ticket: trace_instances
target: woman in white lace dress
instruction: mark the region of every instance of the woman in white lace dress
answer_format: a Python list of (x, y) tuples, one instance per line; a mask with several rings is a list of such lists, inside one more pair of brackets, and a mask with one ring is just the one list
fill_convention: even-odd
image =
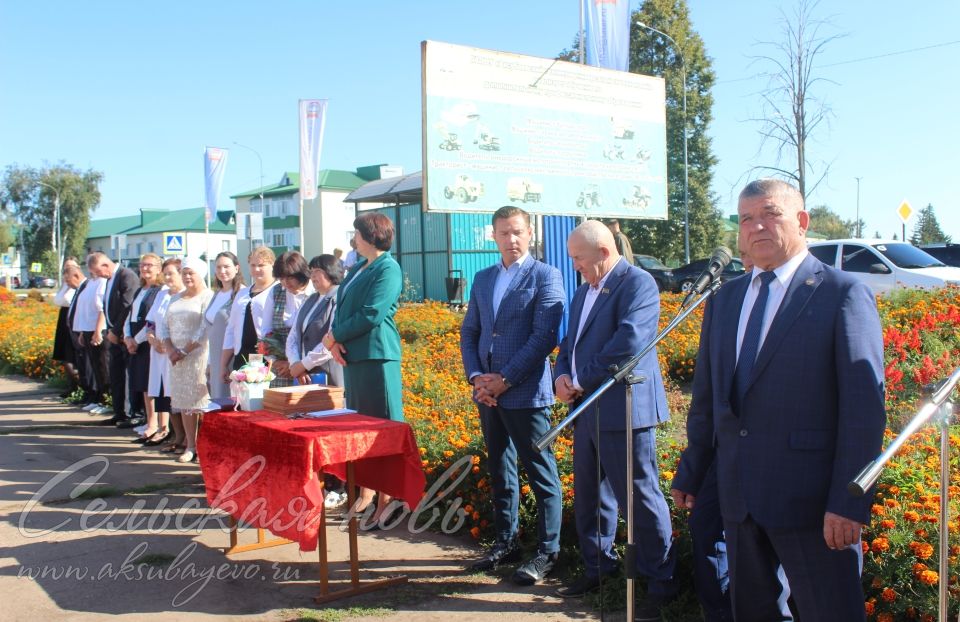
[(181, 274), (185, 290), (171, 299), (165, 318), (164, 345), (170, 361), (170, 386), (171, 408), (181, 413), (186, 439), (186, 450), (177, 460), (183, 464), (195, 460), (198, 417), (209, 401), (206, 379), (208, 360), (207, 324), (204, 316), (213, 294), (206, 286), (204, 279), (207, 273), (206, 262), (196, 258), (189, 257), (183, 260)]

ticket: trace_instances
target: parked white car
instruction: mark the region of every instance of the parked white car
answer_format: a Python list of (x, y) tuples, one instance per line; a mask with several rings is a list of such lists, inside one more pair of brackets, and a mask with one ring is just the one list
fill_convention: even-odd
[(826, 264), (852, 274), (868, 285), (876, 295), (901, 287), (912, 287), (935, 288), (951, 284), (960, 286), (960, 268), (947, 266), (924, 251), (906, 242), (889, 240), (839, 239), (808, 244), (808, 250), (818, 259)]

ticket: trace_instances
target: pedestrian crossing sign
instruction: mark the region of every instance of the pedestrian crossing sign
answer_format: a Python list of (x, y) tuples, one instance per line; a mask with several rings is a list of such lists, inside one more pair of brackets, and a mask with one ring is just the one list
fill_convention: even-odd
[(163, 233), (164, 245), (163, 251), (164, 255), (181, 255), (185, 254), (184, 233)]

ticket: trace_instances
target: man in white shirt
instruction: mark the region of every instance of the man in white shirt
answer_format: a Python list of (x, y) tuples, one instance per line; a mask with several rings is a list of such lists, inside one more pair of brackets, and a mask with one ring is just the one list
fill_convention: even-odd
[(139, 284), (139, 278), (135, 272), (112, 261), (105, 254), (97, 252), (90, 255), (88, 262), (92, 274), (106, 280), (103, 309), (106, 326), (106, 341), (107, 379), (112, 400), (113, 417), (102, 422), (103, 425), (115, 425), (122, 428), (134, 427), (145, 422), (142, 412), (133, 417), (128, 417), (126, 388), (127, 382), (128, 353), (123, 341), (123, 326)]
[(351, 250), (347, 253), (343, 261), (344, 268), (348, 270), (359, 260), (359, 256), (356, 247), (356, 243), (352, 235), (350, 241)]

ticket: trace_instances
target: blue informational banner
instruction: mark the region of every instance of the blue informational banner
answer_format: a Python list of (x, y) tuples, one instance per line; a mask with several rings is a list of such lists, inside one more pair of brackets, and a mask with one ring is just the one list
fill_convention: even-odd
[(586, 64), (622, 71), (629, 71), (630, 16), (629, 9), (629, 0), (581, 0), (583, 4), (585, 39), (584, 37)]
[(600, 217), (663, 219), (667, 217), (665, 92), (663, 79), (558, 61), (428, 41), (423, 43), (424, 124), (423, 129), (424, 208), (430, 211), (460, 211), (491, 212), (506, 204), (521, 206), (531, 213)]

